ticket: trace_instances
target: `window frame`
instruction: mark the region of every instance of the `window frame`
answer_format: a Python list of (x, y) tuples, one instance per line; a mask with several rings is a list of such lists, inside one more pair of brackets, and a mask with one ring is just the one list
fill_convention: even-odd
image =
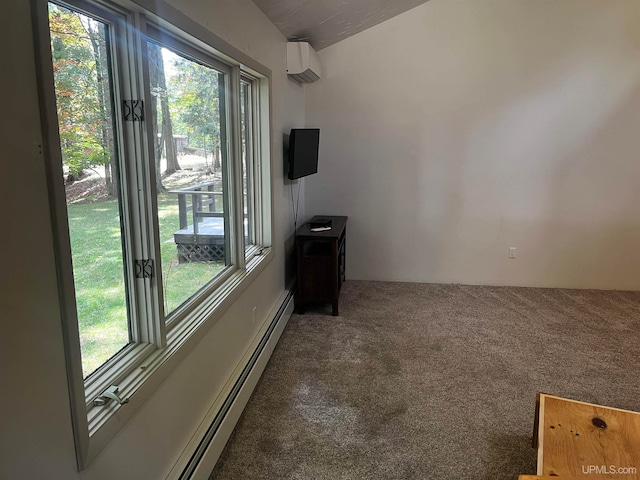
[(246, 176), (247, 199), (246, 206), (243, 199), (243, 209), (246, 208), (248, 218), (247, 235), (250, 240), (247, 244), (245, 240), (245, 258), (250, 259), (253, 253), (253, 247), (258, 243), (256, 215), (257, 207), (255, 199), (257, 196), (254, 190), (254, 184), (257, 188), (260, 183), (255, 181), (255, 172), (257, 168), (256, 161), (255, 134), (255, 108), (257, 104), (257, 99), (255, 93), (255, 80), (247, 75), (241, 75), (240, 95), (242, 96), (242, 85), (247, 84), (247, 94), (244, 100), (245, 104), (245, 113), (247, 117), (245, 126), (247, 134), (246, 145), (246, 152), (242, 151), (245, 157), (245, 167), (242, 173), (243, 182)]
[[(225, 74), (227, 84), (231, 83), (234, 69), (235, 67), (214, 57), (209, 53), (186, 43), (185, 41), (166, 31), (152, 22), (148, 22), (145, 29), (143, 42), (152, 41), (161, 47), (165, 47), (190, 60), (201, 64)], [(182, 304), (170, 313), (162, 312), (168, 329), (172, 328), (192, 312), (204, 296), (210, 295), (229, 279), (238, 269), (245, 266), (235, 260), (235, 251), (232, 246), (229, 264), (215, 277), (211, 281), (204, 285)], [(223, 169), (230, 169), (229, 163), (234, 163), (232, 160), (236, 154), (233, 150), (233, 143), (227, 138), (228, 147), (223, 149), (223, 156), (222, 161)], [(145, 98), (151, 98), (150, 85), (148, 81), (148, 72), (147, 49), (143, 47), (143, 63), (145, 70), (145, 79), (144, 92)], [(231, 201), (228, 214), (230, 226), (229, 233), (229, 244), (233, 246), (235, 215), (235, 208)], [(147, 191), (147, 199), (152, 205), (152, 210), (157, 212), (157, 189), (154, 183)], [(226, 184), (223, 202), (229, 204), (229, 198), (232, 192), (230, 176), (228, 170), (223, 177)], [(158, 289), (162, 292), (162, 273), (158, 267)], [(225, 118), (222, 123), (230, 124), (229, 113), (230, 108), (225, 108)], [(155, 258), (161, 258), (159, 242), (156, 242)], [(155, 178), (155, 162), (150, 162), (152, 178)], [(148, 135), (150, 152), (153, 152), (152, 136)], [(227, 101), (233, 94), (233, 89), (225, 91), (228, 95)], [(159, 227), (156, 223), (153, 231), (159, 236)]]
[[(141, 0), (54, 0), (58, 4), (109, 21), (109, 25), (118, 25), (110, 35), (119, 48), (112, 48), (114, 85), (114, 125), (126, 138), (119, 156), (121, 174), (124, 223), (134, 230), (125, 235), (126, 264), (132, 268), (134, 258), (151, 258), (155, 260), (154, 275), (150, 282), (133, 278), (130, 271), (126, 281), (135, 283), (133, 294), (138, 299), (131, 308), (130, 343), (87, 378), (83, 378), (65, 191), (63, 178), (49, 32), (48, 0), (31, 0), (43, 137), (43, 147), (46, 163), (67, 372), (78, 468), (83, 470), (155, 390), (169, 373), (188, 353), (272, 260), (271, 237), (273, 219), (271, 146), (271, 71), (170, 6), (161, 1), (150, 4)], [(228, 116), (230, 224), (232, 230), (231, 261), (226, 270), (165, 318), (160, 261), (159, 231), (157, 215), (157, 202), (152, 139), (148, 122), (122, 122), (120, 108), (122, 98), (150, 98), (146, 46), (149, 39), (181, 53), (204, 55), (208, 64), (212, 61), (228, 70)], [(244, 246), (240, 84), (249, 78), (254, 93), (252, 100), (253, 155), (251, 160), (256, 190), (253, 194), (255, 204), (253, 226), (255, 230), (254, 245)], [(120, 385), (121, 396), (129, 398), (129, 403), (122, 405), (112, 401), (101, 407), (94, 406), (93, 401), (108, 385)], [(149, 118), (149, 102), (145, 102), (145, 117)], [(137, 160), (125, 162), (132, 154)]]

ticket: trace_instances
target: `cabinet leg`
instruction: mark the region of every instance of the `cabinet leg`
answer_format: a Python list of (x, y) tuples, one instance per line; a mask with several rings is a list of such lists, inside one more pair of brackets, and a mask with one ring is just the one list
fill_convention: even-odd
[(338, 310), (338, 301), (334, 301), (333, 303), (332, 301), (332, 314), (333, 316), (337, 316), (339, 315)]

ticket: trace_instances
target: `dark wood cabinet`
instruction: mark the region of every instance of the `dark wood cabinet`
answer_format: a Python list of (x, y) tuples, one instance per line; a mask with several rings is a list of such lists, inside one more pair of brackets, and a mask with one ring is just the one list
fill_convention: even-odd
[[(346, 242), (346, 225), (348, 216), (322, 216), (313, 218), (297, 230), (296, 237), (298, 285), (297, 290), (296, 305), (299, 312), (303, 314), (308, 303), (327, 302), (332, 304), (332, 312), (334, 316), (338, 316), (338, 300), (340, 288), (345, 280)], [(319, 218), (332, 220), (331, 230), (315, 232), (311, 230), (311, 224)]]

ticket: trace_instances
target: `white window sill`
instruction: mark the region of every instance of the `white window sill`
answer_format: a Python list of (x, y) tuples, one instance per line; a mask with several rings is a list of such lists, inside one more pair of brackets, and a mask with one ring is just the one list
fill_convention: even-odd
[[(84, 462), (85, 467), (117, 433), (124, 424), (146, 401), (175, 367), (183, 360), (193, 347), (239, 297), (246, 288), (253, 282), (272, 260), (275, 255), (271, 248), (265, 248), (248, 262), (245, 270), (236, 271), (208, 298), (203, 301), (191, 312), (167, 333), (167, 346), (147, 355), (139, 365), (118, 382), (120, 396), (129, 399), (128, 403), (121, 405), (112, 400), (103, 406), (88, 405), (87, 410), (89, 441), (89, 448)], [(149, 345), (137, 346), (133, 354), (148, 353)]]

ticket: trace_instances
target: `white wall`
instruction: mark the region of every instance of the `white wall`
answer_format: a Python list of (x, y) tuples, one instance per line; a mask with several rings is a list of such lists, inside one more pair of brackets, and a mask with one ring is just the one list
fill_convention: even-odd
[(3, 1), (3, 13), (0, 17), (0, 57), (5, 68), (0, 83), (3, 98), (0, 119), (0, 180), (2, 265), (0, 269), (0, 294), (3, 311), (0, 323), (0, 477), (4, 480), (22, 479), (157, 480), (165, 477), (259, 328), (251, 323), (251, 308), (256, 304), (258, 318), (266, 318), (285, 286), (285, 242), (293, 232), (288, 191), (284, 185), (282, 171), (282, 133), (304, 122), (304, 90), (285, 77), (285, 39), (250, 0), (217, 1), (173, 0), (172, 4), (272, 70), (273, 143), (275, 220), (274, 245), (276, 258), (168, 378), (83, 474), (77, 474), (68, 397), (44, 162), (39, 150), (40, 130), (29, 3), (23, 0)]
[[(349, 214), (347, 278), (363, 279), (640, 290), (640, 57), (640, 4), (635, 0), (431, 0), (422, 6), (321, 51), (324, 78), (306, 88), (306, 125), (321, 128), (320, 174), (306, 179), (307, 214)], [(507, 260), (510, 246), (517, 246), (517, 260)]]

